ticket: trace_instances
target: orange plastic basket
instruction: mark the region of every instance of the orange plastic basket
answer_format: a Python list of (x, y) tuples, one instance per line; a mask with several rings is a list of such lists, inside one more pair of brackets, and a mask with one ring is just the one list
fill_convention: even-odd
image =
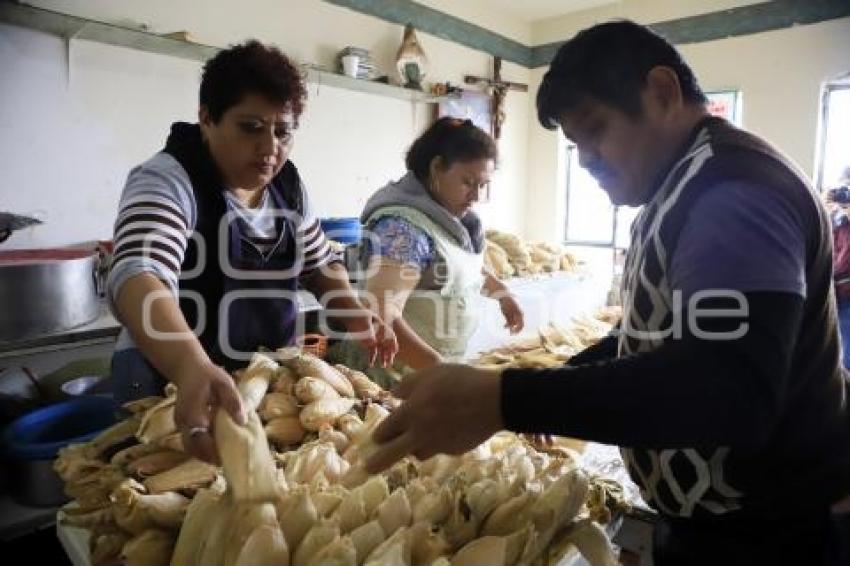
[(328, 339), (326, 336), (319, 334), (306, 334), (296, 339), (296, 345), (304, 351), (312, 354), (323, 359), (327, 353), (328, 345)]

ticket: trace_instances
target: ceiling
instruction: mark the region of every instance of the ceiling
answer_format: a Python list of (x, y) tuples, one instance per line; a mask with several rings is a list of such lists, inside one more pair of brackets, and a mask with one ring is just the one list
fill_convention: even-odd
[(569, 13), (607, 5), (617, 4), (621, 0), (488, 0), (487, 4), (498, 10), (529, 23), (548, 18), (558, 17)]

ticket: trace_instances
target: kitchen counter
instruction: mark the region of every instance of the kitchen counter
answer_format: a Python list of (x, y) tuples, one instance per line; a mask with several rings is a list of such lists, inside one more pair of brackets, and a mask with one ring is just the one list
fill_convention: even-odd
[(83, 342), (92, 343), (109, 342), (114, 341), (120, 331), (121, 325), (110, 313), (104, 301), (100, 306), (100, 311), (98, 317), (89, 323), (66, 330), (23, 339), (14, 341), (0, 341), (0, 357), (15, 356), (40, 352), (60, 348), (64, 345)]
[(0, 494), (0, 541), (8, 541), (54, 524), (58, 507), (33, 507), (19, 504), (7, 494)]

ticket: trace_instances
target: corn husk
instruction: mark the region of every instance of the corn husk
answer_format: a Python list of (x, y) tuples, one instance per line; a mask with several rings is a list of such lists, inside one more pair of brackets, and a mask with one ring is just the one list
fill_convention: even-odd
[(217, 475), (217, 468), (213, 465), (193, 458), (164, 472), (145, 479), (143, 483), (148, 493), (155, 494), (169, 491), (190, 490), (209, 486), (215, 479)]
[(234, 566), (289, 566), (290, 552), (281, 529), (276, 525), (260, 525), (254, 529), (239, 552)]
[(364, 425), (363, 421), (356, 415), (351, 413), (348, 413), (341, 416), (338, 420), (338, 424), (339, 430), (351, 440), (358, 436), (359, 432)]
[(302, 425), (306, 430), (313, 431), (318, 431), (325, 426), (334, 426), (339, 418), (350, 410), (355, 405), (355, 400), (348, 398), (329, 399), (325, 398), (316, 401), (303, 408), (299, 416)]
[(398, 488), (389, 497), (378, 506), (377, 511), (377, 520), (384, 532), (390, 535), (394, 534), (399, 528), (410, 526), (412, 520), (413, 514), (407, 495), (404, 489)]
[(167, 566), (170, 561), (175, 540), (174, 535), (165, 531), (152, 529), (144, 532), (130, 539), (122, 548), (121, 559), (126, 566)]
[(507, 546), (505, 537), (486, 536), (472, 541), (467, 544), (455, 555), (451, 558), (451, 566), (477, 566), (484, 565), (501, 566), (507, 564)]
[(276, 373), (278, 365), (274, 360), (262, 353), (255, 353), (252, 358), (248, 366), (237, 381), (237, 386), (243, 401), (246, 412), (255, 411), (260, 405), (264, 396), (268, 390), (271, 382)]
[(282, 532), (291, 550), (297, 548), (307, 533), (317, 523), (318, 514), (308, 488), (301, 486), (292, 489), (284, 499), (276, 504), (277, 514)]
[(379, 546), (386, 538), (385, 532), (377, 521), (373, 520), (353, 530), (349, 535), (356, 549), (357, 563), (362, 564), (373, 550)]
[(300, 402), (306, 405), (322, 399), (336, 399), (340, 397), (339, 393), (327, 382), (313, 377), (307, 376), (300, 379), (295, 385), (295, 395)]
[(181, 452), (170, 450), (161, 450), (156, 452), (140, 457), (130, 462), (126, 465), (126, 471), (136, 477), (143, 478), (153, 476), (173, 468), (189, 459), (190, 455)]
[(245, 426), (238, 426), (226, 411), (218, 410), (215, 420), (215, 440), (221, 459), (225, 478), (236, 502), (252, 502), (275, 501), (279, 495), (279, 485), (276, 480), (275, 466), (269, 448), (267, 439), (259, 417), (255, 411), (247, 411), (247, 422)]
[(328, 364), (324, 360), (303, 351), (301, 354), (294, 357), (290, 362), (300, 377), (310, 376), (315, 377), (326, 382), (334, 388), (341, 396), (349, 398), (355, 397), (355, 393), (352, 385), (338, 370)]
[(236, 504), (231, 512), (231, 521), (230, 528), (225, 535), (225, 540), (223, 562), (224, 566), (231, 566), (236, 563), (242, 550), (250, 536), (258, 527), (265, 526), (280, 529), (274, 505), (270, 503), (260, 503), (248, 502)]
[(412, 551), (408, 535), (408, 528), (402, 528), (397, 531), (378, 546), (372, 552), (367, 558), (364, 564), (367, 566), (411, 566), (412, 562)]
[(103, 533), (93, 533), (90, 540), (90, 561), (93, 566), (104, 566), (108, 564), (114, 564), (119, 562), (122, 549), (125, 544), (130, 540), (131, 536), (127, 533), (120, 531), (114, 531)]
[(341, 364), (333, 366), (351, 383), (357, 397), (364, 400), (376, 401), (386, 396), (387, 392), (379, 385), (373, 381), (364, 372), (349, 368)]
[(450, 551), (450, 546), (442, 532), (432, 527), (432, 525), (426, 522), (421, 522), (413, 525), (408, 532), (408, 538), (411, 548), (411, 556), (413, 564), (430, 564), (442, 556), (447, 555)]
[(320, 550), (313, 558), (310, 564), (325, 566), (357, 566), (357, 552), (352, 540), (346, 535), (335, 540)]
[(617, 557), (617, 553), (601, 526), (588, 518), (575, 521), (557, 533), (546, 549), (541, 559), (551, 563), (559, 561), (571, 551), (576, 549), (590, 566), (618, 566), (620, 563)]
[(205, 535), (208, 535), (207, 528), (211, 523), (211, 517), (221, 508), (225, 482), (221, 481), (213, 484), (210, 488), (199, 490), (187, 508), (186, 515), (177, 540), (171, 562), (171, 566), (189, 566), (197, 563), (200, 558), (199, 554)]
[(117, 452), (110, 458), (110, 463), (118, 466), (123, 467), (140, 458), (148, 455), (163, 451), (163, 448), (158, 444), (135, 444)]
[(312, 563), (313, 559), (323, 548), (332, 543), (340, 537), (340, 531), (338, 526), (333, 520), (323, 520), (315, 524), (305, 536), (294, 553), (292, 562), (293, 566), (307, 566)]
[(263, 421), (267, 422), (275, 418), (284, 417), (292, 417), (297, 416), (300, 411), (298, 404), (298, 400), (292, 395), (288, 393), (278, 392), (267, 393), (258, 409), (258, 413)]
[(297, 416), (286, 416), (271, 419), (264, 427), (265, 433), (269, 441), (280, 447), (288, 446), (296, 444), (302, 440), (306, 433)]
[(93, 458), (101, 456), (105, 451), (132, 438), (137, 434), (141, 426), (142, 418), (138, 415), (134, 415), (102, 431), (87, 443), (88, 456)]
[(324, 426), (319, 431), (319, 440), (323, 442), (329, 442), (333, 444), (338, 454), (343, 454), (350, 444), (350, 439), (344, 433), (329, 426)]
[(122, 408), (133, 415), (143, 413), (149, 410), (163, 400), (163, 397), (159, 396), (151, 396), (130, 401), (122, 405)]
[(146, 530), (154, 528), (178, 531), (182, 525), (190, 500), (179, 493), (173, 492), (168, 492), (157, 494), (143, 494), (143, 486), (134, 480), (130, 479), (121, 484), (110, 496), (114, 504), (113, 509), (116, 523), (127, 532), (134, 534), (140, 534)]
[(169, 396), (144, 413), (142, 417), (135, 435), (140, 443), (154, 443), (166, 436), (175, 433), (177, 429), (174, 419), (174, 414), (176, 399), (174, 396)]
[(322, 490), (317, 490), (312, 493), (312, 497), (318, 516), (323, 518), (327, 518), (338, 509), (343, 500), (348, 495), (345, 489), (338, 486), (332, 486), (328, 489)]

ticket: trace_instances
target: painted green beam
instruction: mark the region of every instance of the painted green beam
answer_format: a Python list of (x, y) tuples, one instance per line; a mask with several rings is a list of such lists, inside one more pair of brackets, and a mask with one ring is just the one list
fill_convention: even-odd
[[(745, 35), (850, 16), (850, 0), (775, 0), (711, 13), (650, 24), (651, 28), (675, 44), (687, 44)], [(418, 29), (441, 38), (500, 57), (528, 68), (548, 66), (563, 41), (530, 47), (474, 24), (409, 0), (324, 0), (329, 3), (350, 9), (401, 25), (411, 24)]]
[(324, 0), (328, 3), (343, 7), (401, 25), (411, 24), (418, 30), (490, 54), (526, 67), (530, 67), (532, 52), (530, 47), (467, 21), (409, 0)]
[[(649, 27), (675, 44), (688, 44), (746, 35), (791, 27), (795, 25), (812, 24), (832, 19), (850, 16), (850, 0), (775, 0), (771, 2), (766, 2), (705, 14), (651, 24)], [(563, 41), (532, 47), (532, 67), (548, 66)]]

